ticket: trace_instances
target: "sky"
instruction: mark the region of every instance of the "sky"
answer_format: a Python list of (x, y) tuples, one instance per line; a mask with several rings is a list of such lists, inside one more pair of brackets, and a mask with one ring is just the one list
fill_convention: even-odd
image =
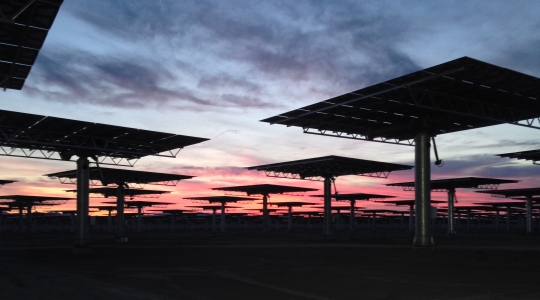
[[(158, 201), (175, 202), (171, 207), (179, 208), (193, 204), (182, 197), (222, 195), (210, 188), (254, 184), (281, 184), (322, 189), (322, 182), (267, 178), (263, 173), (244, 169), (250, 166), (330, 155), (414, 165), (414, 147), (403, 146), (303, 134), (301, 128), (270, 125), (259, 120), (314, 103), (457, 58), (467, 56), (540, 78), (540, 1), (207, 1), (65, 0), (22, 90), (7, 90), (0, 95), (1, 109), (207, 138), (211, 140), (181, 150), (177, 158), (145, 157), (134, 166), (138, 170), (193, 175), (197, 178), (180, 182), (176, 187), (146, 186), (173, 192)], [(511, 125), (501, 125), (438, 136), (437, 148), (445, 163), (441, 169), (432, 165), (432, 179), (472, 176), (517, 179), (521, 182), (500, 188), (538, 187), (540, 167), (528, 162), (498, 158), (495, 154), (538, 149), (538, 130)], [(43, 176), (44, 174), (74, 169), (75, 163), (10, 157), (1, 157), (0, 169), (1, 178), (19, 181), (0, 189), (2, 195), (14, 194), (67, 196), (64, 190), (74, 188)], [(337, 178), (336, 187), (340, 193), (364, 192), (395, 195), (402, 199), (413, 199), (413, 194), (384, 184), (414, 180), (414, 171), (392, 172), (388, 179), (349, 176)], [(458, 190), (458, 204), (495, 200), (470, 190)], [(317, 199), (276, 195), (270, 201)], [(432, 193), (432, 199), (445, 199), (445, 193)], [(376, 207), (381, 205), (361, 202), (361, 206)], [(75, 200), (61, 207), (75, 208)], [(101, 199), (91, 199), (91, 205), (98, 205)]]

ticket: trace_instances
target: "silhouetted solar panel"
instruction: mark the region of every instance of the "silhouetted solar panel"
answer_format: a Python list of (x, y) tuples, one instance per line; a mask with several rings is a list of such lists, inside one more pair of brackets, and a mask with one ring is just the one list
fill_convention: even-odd
[[(177, 184), (179, 180), (191, 179), (193, 176), (165, 173), (151, 172), (123, 169), (89, 167), (89, 179), (99, 181), (104, 180), (104, 184), (126, 183), (141, 184), (173, 185)], [(45, 174), (44, 176), (60, 178), (64, 183), (66, 179), (77, 179), (77, 170), (70, 170), (55, 173)]]
[(252, 170), (265, 171), (267, 176), (315, 180), (320, 180), (325, 177), (332, 177), (348, 175), (357, 175), (373, 177), (382, 177), (386, 178), (391, 171), (406, 170), (411, 169), (412, 166), (366, 160), (336, 156), (326, 156), (322, 157), (278, 163), (249, 167), (247, 169)]
[(207, 201), (210, 203), (226, 203), (231, 202), (246, 201), (250, 201), (257, 200), (259, 199), (245, 197), (233, 196), (200, 196), (198, 197), (185, 197), (182, 199), (193, 200), (203, 201)]
[(292, 193), (302, 193), (310, 191), (316, 191), (319, 189), (306, 188), (290, 186), (269, 184), (261, 184), (257, 185), (237, 186), (230, 187), (212, 188), (212, 190), (218, 190), (228, 192), (241, 192), (245, 193), (249, 196), (256, 195), (283, 194)]
[[(132, 188), (124, 190), (124, 192), (127, 197), (131, 197), (142, 196), (142, 197), (149, 196), (158, 196), (166, 193), (170, 193), (170, 191), (151, 190), (141, 189), (130, 189)], [(117, 187), (101, 187), (99, 188), (90, 188), (89, 191), (90, 194), (99, 194), (105, 197), (116, 197), (118, 192)], [(66, 190), (66, 192), (77, 192), (77, 190)]]
[[(374, 200), (379, 199), (394, 198), (397, 196), (382, 195), (378, 194), (360, 193), (351, 193), (349, 194), (332, 194), (331, 197), (337, 201), (341, 201), (362, 200)], [(321, 194), (322, 195), (310, 195), (310, 197), (317, 197), (321, 198), (325, 196)]]
[(467, 57), (457, 59), (355, 91), (262, 120), (271, 124), (302, 127), (305, 133), (410, 145), (414, 145), (414, 138), (418, 131), (429, 131), (433, 136), (453, 132), (505, 123), (510, 123), (540, 129), (540, 83), (538, 78), (493, 65)]
[[(399, 199), (395, 200), (387, 200), (377, 201), (378, 203), (382, 203), (387, 205), (404, 206), (414, 206), (415, 204), (415, 199)], [(446, 203), (447, 201), (431, 199), (431, 203), (434, 204), (442, 203)]]
[[(136, 159), (150, 155), (175, 157), (173, 150), (178, 150), (184, 147), (202, 142), (209, 139), (117, 126), (52, 117), (9, 111), (0, 110), (0, 149), (0, 155), (31, 157), (37, 158), (70, 160), (72, 156), (80, 154), (84, 155), (115, 159)], [(14, 149), (20, 148), (34, 150), (30, 152), (14, 153)], [(60, 157), (53, 157), (53, 153), (58, 153)]]
[(533, 164), (537, 164), (537, 163), (540, 159), (540, 149), (535, 149), (537, 150), (532, 150), (516, 152), (512, 153), (499, 154), (496, 156), (502, 157), (518, 159), (529, 160), (533, 161)]
[(20, 195), (0, 195), (0, 203), (9, 204), (7, 205), (17, 204), (30, 205), (49, 204), (53, 205), (58, 204), (65, 204), (68, 200), (72, 200), (73, 198), (62, 197), (44, 196)]
[[(144, 201), (140, 201), (136, 200), (138, 201), (126, 201), (125, 204), (126, 207), (146, 207), (161, 206), (165, 206), (170, 204), (174, 204), (175, 203), (168, 202), (164, 202)], [(117, 202), (104, 202), (102, 203), (110, 204), (114, 204)]]
[(33, 65), (58, 12), (63, 0), (46, 0), (24, 1), (11, 0), (0, 2), (0, 87), (6, 89), (22, 89), (24, 82), (28, 75), (31, 67)]
[[(464, 188), (487, 189), (497, 189), (499, 184), (512, 183), (516, 183), (520, 181), (516, 180), (511, 180), (490, 178), (470, 177), (466, 177), (462, 178), (455, 178), (447, 179), (431, 180), (431, 190), (447, 190), (453, 188)], [(397, 183), (387, 184), (387, 186), (398, 186), (406, 188), (414, 188), (416, 182), (405, 182), (401, 183)]]
[(489, 194), (496, 197), (518, 198), (526, 196), (539, 196), (540, 194), (540, 188), (523, 188), (519, 189), (509, 189), (503, 190), (481, 191), (475, 191), (478, 193), (482, 193)]
[(269, 202), (268, 204), (273, 206), (282, 207), (301, 207), (305, 205), (312, 205), (317, 204), (312, 202), (296, 201), (282, 201), (280, 202)]

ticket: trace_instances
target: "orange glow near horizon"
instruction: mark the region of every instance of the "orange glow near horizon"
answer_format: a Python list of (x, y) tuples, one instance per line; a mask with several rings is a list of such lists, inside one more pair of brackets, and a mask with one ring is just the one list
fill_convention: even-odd
[[(317, 192), (306, 193), (303, 197), (276, 194), (270, 196), (269, 202), (294, 201), (303, 201), (321, 203), (321, 198), (309, 196), (323, 193), (323, 182), (266, 177), (263, 172), (250, 171), (243, 168), (197, 168), (189, 167), (187, 168), (174, 168), (169, 173), (186, 174), (198, 177), (192, 179), (180, 181), (176, 186), (146, 185), (144, 189), (171, 191), (170, 195), (165, 193), (158, 198), (135, 198), (139, 200), (144, 200), (164, 202), (172, 202), (164, 209), (190, 209), (194, 202), (181, 198), (201, 196), (224, 195), (223, 191), (215, 191), (211, 188), (242, 185), (265, 184), (278, 184), (319, 189)], [(46, 172), (37, 171), (35, 160), (31, 159), (19, 159), (17, 160), (5, 159), (3, 178), (20, 181), (5, 185), (0, 191), (1, 195), (32, 195), (69, 197), (74, 198), (65, 204), (36, 209), (40, 211), (71, 210), (76, 208), (76, 194), (64, 192), (76, 188), (75, 184), (62, 184), (56, 179), (50, 179), (41, 175)], [(358, 176), (348, 176), (338, 177), (336, 181), (336, 187), (339, 193), (369, 193), (396, 196), (396, 199), (414, 199), (414, 192), (404, 191), (399, 187), (387, 187), (388, 183), (413, 181), (414, 170), (393, 172), (387, 179)], [(475, 202), (494, 200), (491, 196), (476, 193), (471, 189), (458, 189), (457, 193), (458, 205), (465, 205)], [(261, 208), (260, 196), (256, 196), (254, 203), (235, 203), (230, 206), (241, 206), (236, 211)], [(377, 208), (388, 208), (385, 204), (371, 201), (357, 201), (356, 205), (370, 209)], [(90, 206), (101, 205), (105, 202), (115, 201), (111, 198), (90, 198)], [(447, 201), (447, 195), (443, 192), (432, 192), (432, 199)], [(516, 184), (508, 185), (508, 188), (526, 187), (529, 182), (535, 180), (531, 178)], [(39, 161), (38, 166), (42, 165), (46, 169), (50, 169), (51, 162), (45, 162)], [(107, 211), (99, 211), (91, 215), (107, 215)], [(255, 215), (260, 215), (259, 211), (246, 210)], [(391, 207), (396, 210), (408, 210), (404, 207)], [(17, 174), (15, 178), (6, 175), (10, 172)], [(158, 208), (146, 208), (145, 211), (153, 210)], [(445, 207), (445, 204), (438, 204), (439, 207)], [(63, 170), (55, 166), (54, 170)], [(465, 176), (448, 176), (447, 178)]]

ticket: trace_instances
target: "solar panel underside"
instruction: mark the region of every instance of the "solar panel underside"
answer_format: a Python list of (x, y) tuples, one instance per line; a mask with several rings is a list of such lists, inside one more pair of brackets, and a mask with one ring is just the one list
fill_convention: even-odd
[(418, 131), (426, 129), (434, 135), (506, 123), (517, 123), (523, 120), (533, 120), (523, 126), (534, 125), (532, 121), (540, 116), (540, 80), (534, 77), (489, 64), (468, 57), (465, 57), (400, 77), (317, 103), (262, 120), (272, 124), (302, 127), (305, 132), (315, 129), (321, 133), (332, 132), (335, 136), (348, 137), (360, 135), (363, 139), (374, 140), (384, 140), (392, 139), (397, 141), (412, 140)]
[(298, 174), (303, 178), (322, 176), (334, 176), (357, 175), (368, 175), (374, 173), (384, 173), (401, 170), (407, 170), (412, 168), (411, 166), (389, 163), (366, 160), (351, 158), (336, 156), (327, 156), (316, 158), (278, 163), (251, 167), (247, 169), (256, 170), (261, 170), (282, 173)]
[(0, 110), (0, 147), (35, 149), (43, 151), (62, 152), (72, 151), (74, 155), (81, 153), (92, 155), (128, 158), (138, 158), (149, 155), (154, 155), (202, 142), (208, 139), (181, 135), (102, 124), (52, 117)]
[(496, 156), (511, 158), (529, 160), (531, 160), (535, 162), (540, 160), (540, 149), (535, 149), (537, 150), (531, 150), (518, 152), (501, 154), (500, 154)]
[(6, 89), (14, 89), (21, 90), (32, 66), (34, 63), (58, 12), (63, 0), (48, 0), (24, 1), (10, 0), (0, 2), (0, 46), (0, 87)]

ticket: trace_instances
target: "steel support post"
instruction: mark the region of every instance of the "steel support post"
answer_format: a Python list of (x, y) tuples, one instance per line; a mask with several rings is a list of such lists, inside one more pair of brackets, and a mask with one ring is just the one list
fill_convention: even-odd
[(527, 195), (526, 198), (526, 231), (527, 233), (531, 233), (532, 231), (532, 197), (531, 195)]
[(142, 206), (137, 206), (137, 222), (136, 229), (138, 233), (142, 232)]
[(332, 225), (331, 202), (331, 179), (332, 178), (328, 177), (324, 179), (324, 222), (323, 235), (326, 237), (331, 237), (333, 234), (332, 229)]
[(467, 232), (471, 231), (470, 230), (471, 220), (471, 209), (467, 209)]
[(263, 213), (262, 224), (262, 228), (263, 232), (267, 233), (269, 228), (268, 223), (268, 194), (264, 194), (263, 197)]
[(426, 132), (419, 132), (415, 138), (415, 212), (415, 236), (413, 242), (413, 246), (430, 247), (434, 245), (432, 236), (431, 211), (431, 203), (430, 194), (431, 190), (430, 185), (430, 135)]
[(112, 223), (112, 210), (109, 209), (108, 211), (107, 222), (107, 232), (110, 232), (111, 231)]
[(414, 222), (413, 224), (414, 218), (414, 205), (410, 205), (409, 208), (409, 231), (412, 232), (414, 231)]
[(499, 226), (500, 212), (499, 207), (495, 207), (496, 211), (495, 222), (495, 227), (496, 231), (499, 231)]
[(220, 228), (221, 232), (225, 232), (225, 224), (226, 226), (225, 217), (225, 202), (222, 202), (221, 205), (221, 224)]
[(452, 235), (456, 234), (455, 228), (454, 207), (455, 189), (451, 187), (448, 191), (448, 226), (447, 233), (448, 235)]
[(336, 214), (336, 225), (335, 227), (336, 231), (341, 231), (342, 228), (341, 223), (342, 223), (341, 216), (341, 210), (339, 209), (337, 209)]
[(506, 220), (507, 222), (506, 227), (506, 231), (509, 232), (511, 227), (511, 208), (512, 207), (508, 206), (506, 208)]
[(26, 221), (27, 225), (26, 231), (28, 232), (32, 232), (32, 216), (31, 212), (32, 208), (32, 205), (29, 204), (27, 208), (27, 217)]
[(292, 210), (292, 206), (289, 206), (288, 209), (288, 231), (292, 231), (293, 227)]
[(456, 229), (459, 230), (461, 223), (461, 212), (459, 209), (457, 213), (458, 215), (458, 217), (456, 223)]
[(89, 248), (89, 226), (88, 222), (89, 202), (89, 161), (87, 156), (80, 156), (77, 161), (77, 217), (76, 227), (77, 225), (76, 233), (75, 248)]
[(18, 227), (17, 231), (19, 232), (23, 232), (23, 225), (24, 227), (23, 218), (23, 212), (24, 208), (21, 206), (17, 209), (19, 209), (18, 220)]
[(173, 231), (174, 232), (176, 228), (176, 213), (172, 212), (171, 215), (171, 231)]
[(216, 230), (216, 212), (217, 208), (213, 209), (212, 210), (212, 232), (215, 232)]
[(127, 241), (125, 234), (125, 217), (124, 213), (125, 197), (125, 192), (123, 184), (118, 184), (117, 189), (117, 193), (116, 195), (117, 199), (116, 227), (116, 234), (117, 242), (122, 243)]
[(355, 199), (351, 199), (353, 200), (350, 200), (350, 217), (349, 221), (350, 227), (350, 231), (353, 232), (355, 228)]

